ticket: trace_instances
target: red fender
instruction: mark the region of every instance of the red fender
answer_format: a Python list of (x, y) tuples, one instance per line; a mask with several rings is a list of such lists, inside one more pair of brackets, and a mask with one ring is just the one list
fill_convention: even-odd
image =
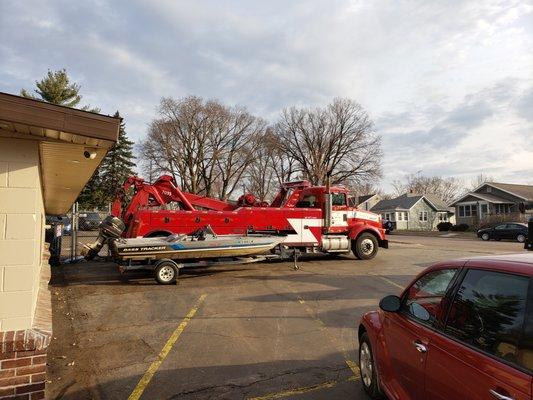
[(361, 224), (362, 225), (357, 225), (355, 226), (350, 230), (348, 235), (350, 239), (354, 240), (355, 239), (362, 233), (364, 232), (368, 232), (374, 234), (380, 243), (381, 245), (381, 242), (386, 242), (385, 231), (384, 229), (377, 228), (373, 226), (369, 225), (365, 225)]

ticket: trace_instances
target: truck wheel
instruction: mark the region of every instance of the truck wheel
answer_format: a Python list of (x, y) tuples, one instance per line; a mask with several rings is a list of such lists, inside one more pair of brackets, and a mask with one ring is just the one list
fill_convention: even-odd
[(366, 260), (374, 258), (378, 251), (378, 242), (376, 238), (373, 234), (366, 232), (359, 235), (357, 239), (352, 241), (352, 250), (354, 254), (357, 258), (362, 260)]
[(162, 261), (156, 264), (155, 273), (155, 277), (156, 281), (160, 284), (165, 284), (165, 285), (174, 283), (176, 281), (178, 274), (178, 269), (173, 261)]

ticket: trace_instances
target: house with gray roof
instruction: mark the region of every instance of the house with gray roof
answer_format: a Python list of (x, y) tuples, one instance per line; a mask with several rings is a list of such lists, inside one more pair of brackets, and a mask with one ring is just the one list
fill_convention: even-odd
[(376, 213), (381, 214), (383, 220), (389, 220), (395, 224), (395, 229), (402, 230), (424, 230), (428, 231), (435, 230), (439, 222), (452, 222), (454, 212), (440, 199), (436, 196), (431, 194), (419, 194), (407, 193), (395, 198), (382, 200), (372, 207), (371, 211)]
[(515, 221), (526, 221), (528, 217), (533, 214), (533, 185), (525, 185), (490, 182), (485, 182), (473, 191), (465, 194), (451, 204), (456, 210), (457, 223), (465, 223), (472, 226), (478, 226), (494, 222)]
[(359, 209), (367, 211), (369, 211), (383, 198), (378, 194), (368, 194), (370, 195), (359, 196), (356, 200), (355, 204)]

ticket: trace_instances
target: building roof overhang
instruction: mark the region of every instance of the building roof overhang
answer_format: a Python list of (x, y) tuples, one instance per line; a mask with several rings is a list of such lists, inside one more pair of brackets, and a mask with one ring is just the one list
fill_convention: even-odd
[(509, 200), (503, 199), (496, 196), (483, 193), (483, 194), (478, 193), (474, 192), (469, 192), (461, 197), (457, 200), (452, 203), (451, 206), (455, 206), (458, 205), (463, 202), (468, 203), (468, 202), (464, 200), (469, 197), (473, 197), (483, 201), (486, 201), (490, 203), (497, 204), (513, 204), (513, 202)]
[(12, 138), (38, 141), (40, 157), (40, 170), (45, 210), (50, 215), (64, 214), (69, 209), (108, 151), (117, 141), (121, 119), (94, 113), (51, 104), (35, 100), (0, 92), (0, 137)]

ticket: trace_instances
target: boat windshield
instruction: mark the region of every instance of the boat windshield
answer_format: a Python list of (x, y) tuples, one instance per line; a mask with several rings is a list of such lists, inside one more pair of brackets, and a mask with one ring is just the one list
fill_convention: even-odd
[(170, 242), (183, 241), (186, 237), (186, 235), (180, 234), (172, 234), (174, 235), (167, 236), (165, 239), (166, 242)]

